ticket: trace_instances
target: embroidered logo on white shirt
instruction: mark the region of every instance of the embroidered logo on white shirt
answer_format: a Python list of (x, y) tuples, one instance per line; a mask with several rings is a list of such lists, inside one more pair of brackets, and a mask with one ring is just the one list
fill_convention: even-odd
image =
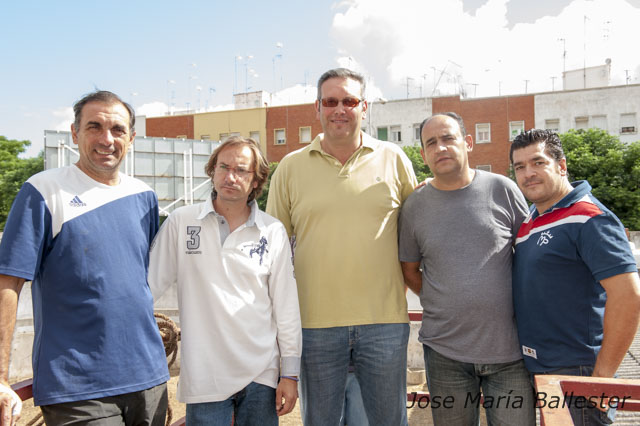
[(256, 245), (255, 247), (250, 250), (249, 255), (252, 259), (254, 253), (255, 254), (260, 257), (259, 258), (259, 264), (262, 265), (263, 259), (264, 254), (269, 252), (268, 251), (267, 247), (268, 243), (267, 239), (263, 236)]

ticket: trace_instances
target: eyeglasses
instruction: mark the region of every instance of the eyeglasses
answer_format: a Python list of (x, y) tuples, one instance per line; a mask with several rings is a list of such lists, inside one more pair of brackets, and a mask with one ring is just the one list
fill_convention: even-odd
[(341, 100), (334, 98), (325, 98), (321, 99), (321, 103), (323, 107), (333, 108), (338, 106), (340, 102), (346, 108), (354, 108), (358, 106), (362, 101), (362, 100), (355, 98), (347, 97)]
[(221, 173), (225, 175), (233, 172), (234, 175), (240, 178), (244, 179), (251, 175), (255, 171), (251, 170), (248, 170), (242, 167), (233, 168), (225, 164), (217, 164), (215, 167), (215, 171), (219, 171)]

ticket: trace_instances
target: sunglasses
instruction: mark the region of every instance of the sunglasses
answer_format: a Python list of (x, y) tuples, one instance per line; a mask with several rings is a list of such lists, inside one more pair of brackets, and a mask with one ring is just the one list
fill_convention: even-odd
[(321, 99), (321, 103), (323, 107), (333, 108), (338, 106), (340, 102), (346, 108), (354, 108), (358, 106), (362, 100), (355, 98), (348, 97), (341, 100), (334, 98), (325, 98)]

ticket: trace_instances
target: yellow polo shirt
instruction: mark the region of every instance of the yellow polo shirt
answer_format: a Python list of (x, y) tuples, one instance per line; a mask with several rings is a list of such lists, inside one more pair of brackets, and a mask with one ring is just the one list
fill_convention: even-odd
[(323, 328), (339, 326), (390, 323), (402, 323), (408, 321), (404, 284), (398, 257), (397, 221), (401, 204), (418, 184), (410, 161), (396, 144), (375, 140), (362, 132), (362, 145), (344, 165), (321, 149), (322, 134), (318, 135), (310, 145), (283, 158), (271, 180), (266, 212), (282, 221), (290, 236), (295, 237), (294, 260), (303, 328)]

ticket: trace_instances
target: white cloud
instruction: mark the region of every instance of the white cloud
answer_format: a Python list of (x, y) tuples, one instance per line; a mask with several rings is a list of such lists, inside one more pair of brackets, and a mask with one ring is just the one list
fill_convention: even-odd
[(147, 103), (137, 107), (135, 110), (136, 115), (142, 115), (148, 117), (156, 117), (165, 115), (167, 111), (167, 104), (163, 102), (156, 101), (156, 102)]
[(291, 87), (285, 88), (272, 94), (270, 106), (311, 103), (315, 101), (317, 92), (316, 86), (297, 84)]
[(74, 118), (73, 107), (62, 107), (51, 111), (51, 115), (55, 118), (53, 126), (53, 129), (59, 131), (70, 131), (70, 127), (73, 122)]
[(408, 76), (410, 97), (420, 96), (420, 85), (424, 95), (430, 95), (435, 85), (440, 94), (455, 93), (462, 85), (472, 97), (475, 90), (478, 96), (497, 95), (499, 86), (502, 94), (517, 93), (530, 92), (551, 90), (553, 76), (556, 90), (561, 87), (563, 40), (567, 47), (566, 70), (587, 66), (603, 65), (608, 57), (612, 59), (612, 83), (623, 83), (626, 68), (637, 80), (640, 60), (634, 53), (634, 42), (640, 39), (640, 8), (633, 7), (623, 0), (575, 0), (556, 16), (546, 16), (531, 24), (516, 24), (510, 30), (507, 18), (507, 6), (510, 0), (488, 0), (472, 14), (463, 12), (462, 0), (399, 0), (391, 8), (386, 0), (352, 0), (340, 4), (334, 18), (331, 33), (339, 47), (339, 53), (368, 74), (377, 78), (380, 86), (386, 90), (404, 94)]

